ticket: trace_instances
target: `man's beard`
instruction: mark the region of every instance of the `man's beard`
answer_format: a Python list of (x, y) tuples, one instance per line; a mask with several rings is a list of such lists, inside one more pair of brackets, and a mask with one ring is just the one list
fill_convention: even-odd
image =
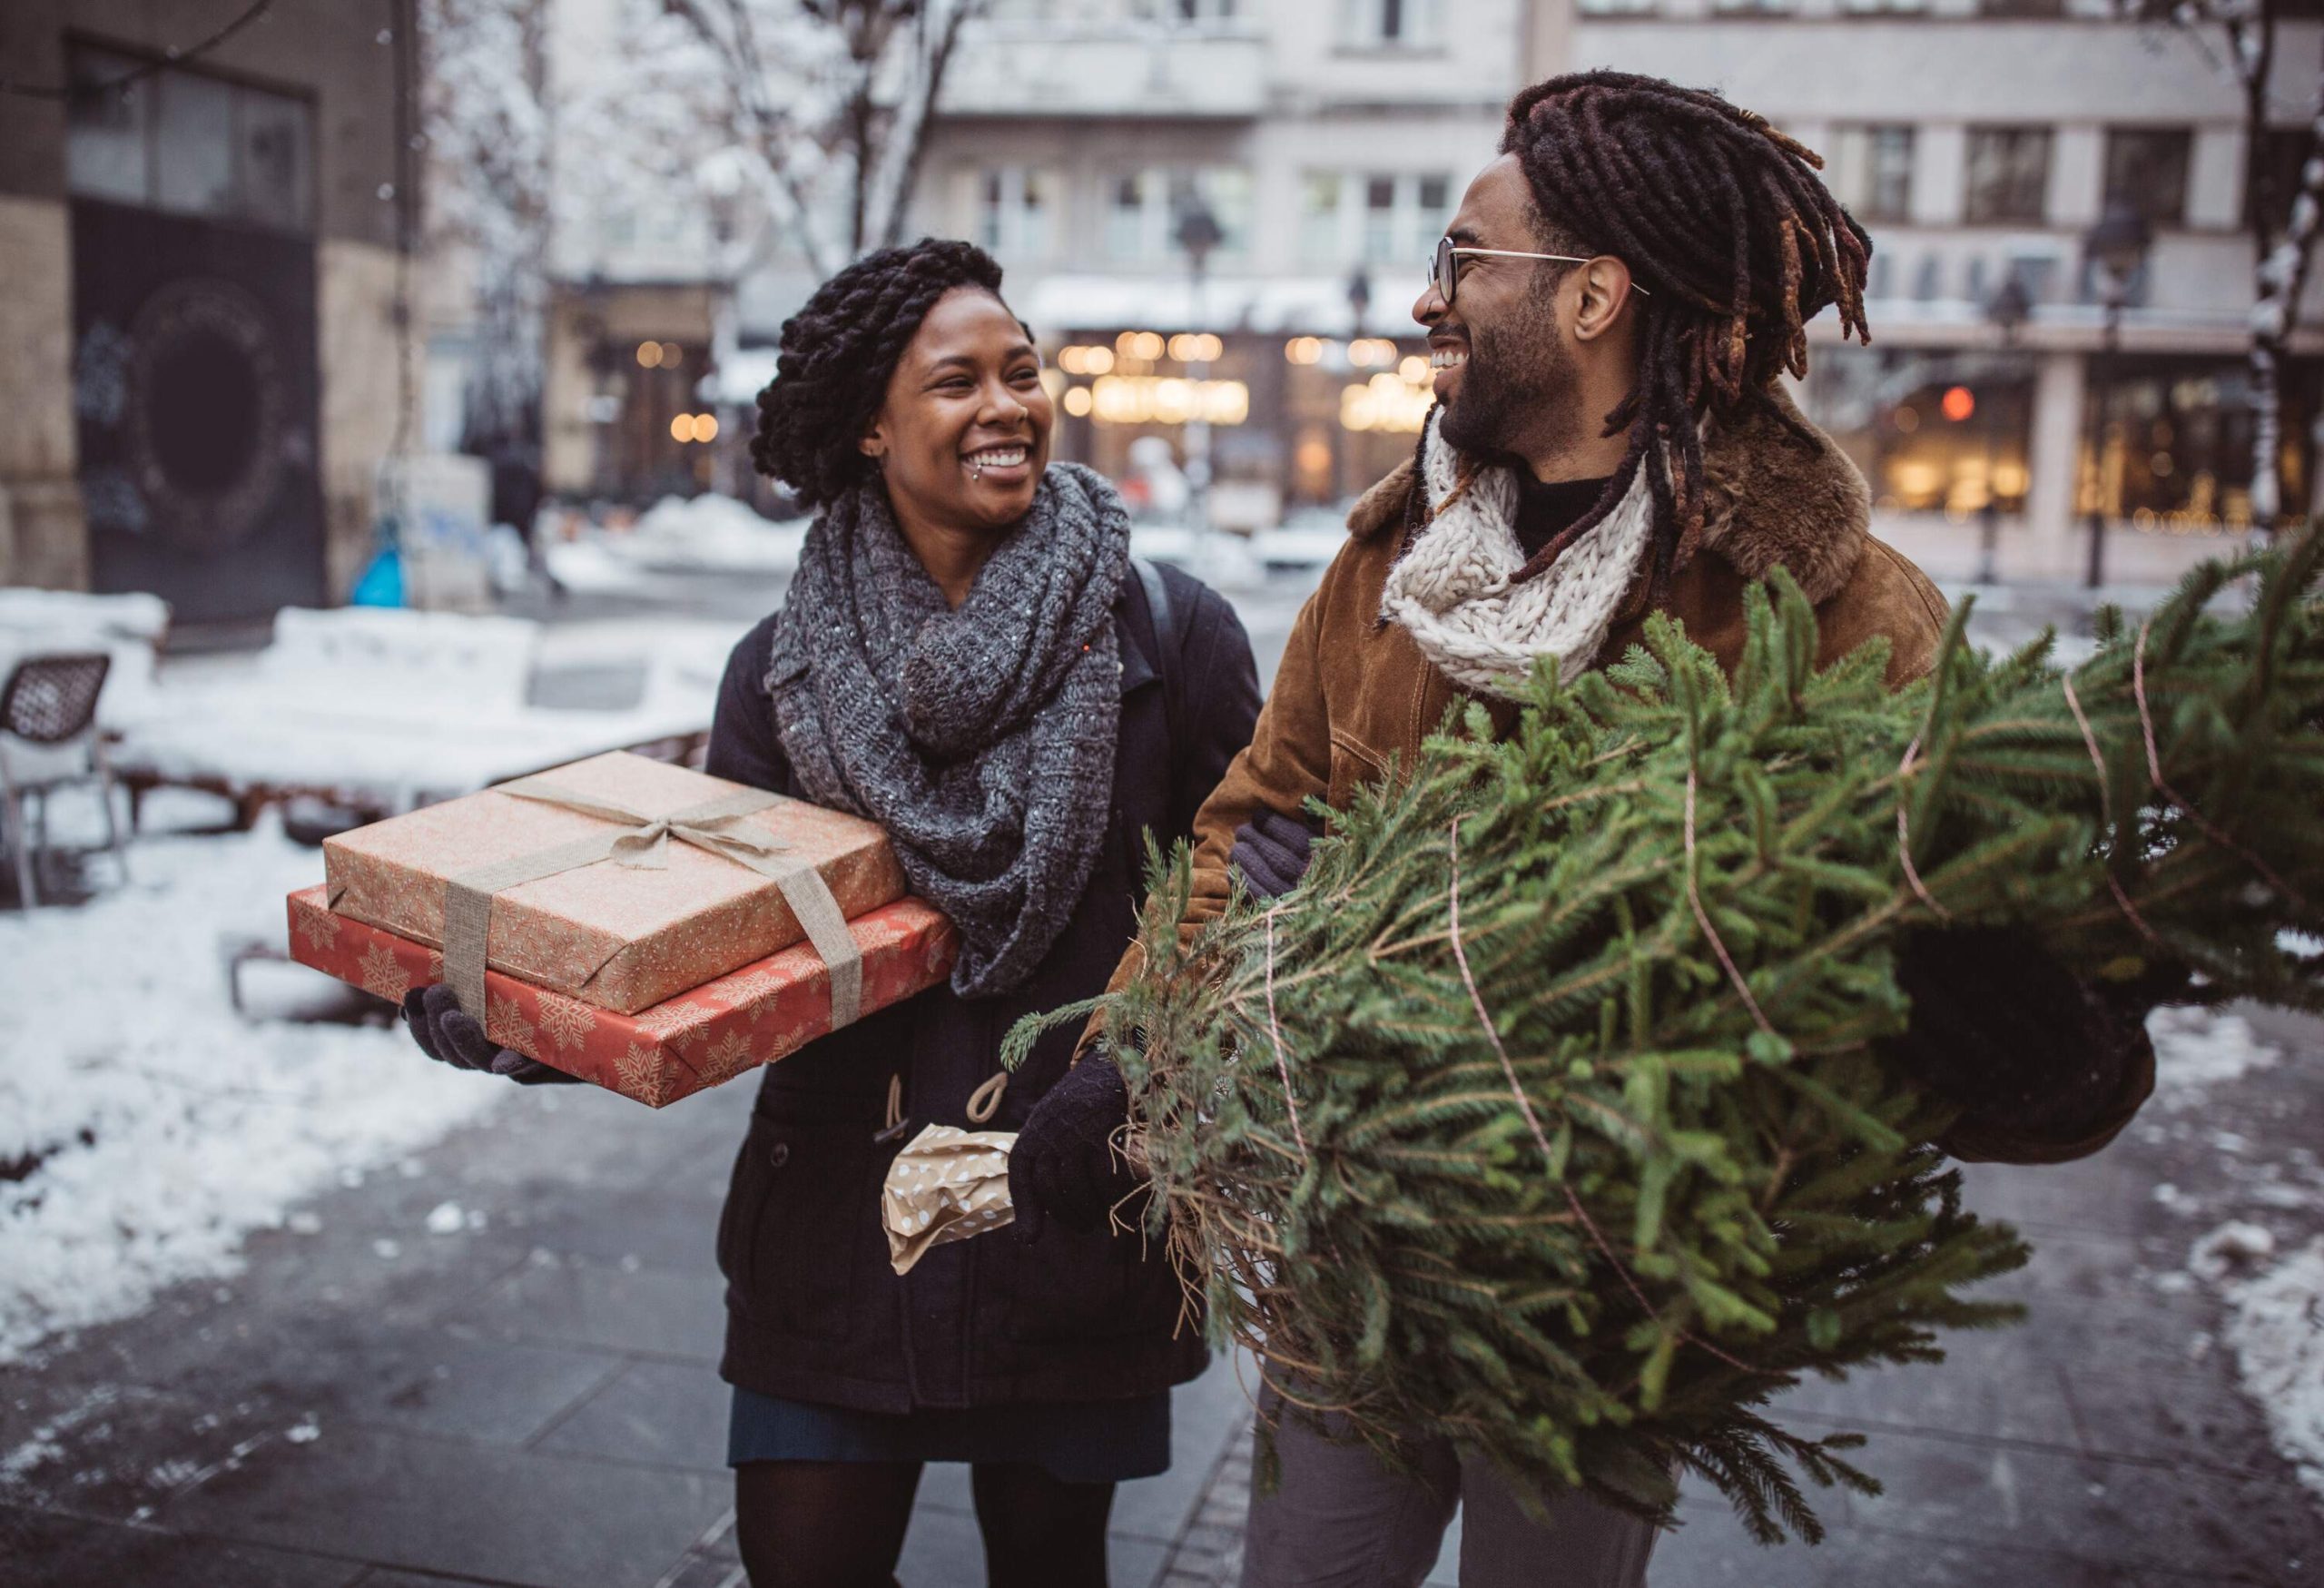
[(1579, 439), (1578, 381), (1574, 361), (1561, 337), (1547, 295), (1527, 298), (1523, 309), (1504, 330), (1491, 333), (1470, 328), (1470, 353), (1456, 396), (1441, 413), (1440, 435), (1455, 449), (1473, 456), (1518, 456), (1556, 449)]

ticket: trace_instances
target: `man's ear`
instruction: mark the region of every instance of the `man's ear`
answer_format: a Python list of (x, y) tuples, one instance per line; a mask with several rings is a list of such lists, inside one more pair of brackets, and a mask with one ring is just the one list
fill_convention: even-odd
[(1577, 270), (1579, 298), (1572, 331), (1577, 340), (1588, 341), (1601, 337), (1620, 323), (1632, 296), (1630, 273), (1626, 263), (1612, 255), (1599, 255)]

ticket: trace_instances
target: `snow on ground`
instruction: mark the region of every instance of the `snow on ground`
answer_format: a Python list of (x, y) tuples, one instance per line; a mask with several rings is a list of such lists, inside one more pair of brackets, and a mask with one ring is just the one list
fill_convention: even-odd
[(2324, 1239), (2319, 1239), (2264, 1275), (2228, 1287), (2234, 1311), (2226, 1331), (2246, 1388), (2265, 1408), (2276, 1446), (2293, 1463), (2305, 1484), (2324, 1498)]
[(2246, 1021), (2238, 1015), (2191, 1008), (2163, 1007), (2152, 1012), (2147, 1027), (2157, 1051), (2156, 1099), (2168, 1110), (2178, 1110), (2201, 1105), (2212, 1087), (2273, 1066), (2282, 1057), (2279, 1050), (2259, 1039)]
[[(2210, 1146), (2229, 1159), (2240, 1195), (2254, 1206), (2254, 1217), (2225, 1218), (2191, 1245), (2183, 1274), (2162, 1276), (2164, 1290), (2186, 1288), (2190, 1275), (2215, 1288), (2229, 1309), (2223, 1337), (2234, 1351), (2242, 1389), (2265, 1410), (2274, 1445), (2319, 1497), (2324, 1497), (2324, 1238), (2269, 1267), (2280, 1245), (2275, 1232), (2257, 1216), (2260, 1208), (2310, 1231), (2324, 1214), (2324, 1185), (2313, 1154), (2296, 1149), (2285, 1164), (2239, 1162), (2250, 1144), (2234, 1132), (2210, 1128)], [(2162, 1009), (2150, 1017), (2149, 1031), (2157, 1050), (2157, 1100), (2169, 1120), (2145, 1129), (2166, 1131), (2206, 1129), (2193, 1114), (2214, 1087), (2272, 1067), (2283, 1057), (2240, 1016), (2196, 1010)], [(2183, 1217), (2221, 1212), (2166, 1184), (2154, 1189), (2158, 1202)]]
[(544, 553), (549, 570), (567, 587), (592, 593), (635, 592), (641, 576), (712, 572), (786, 577), (796, 568), (807, 526), (805, 520), (777, 522), (764, 518), (741, 500), (712, 492), (692, 498), (666, 497), (638, 518), (634, 527), (623, 531), (591, 531), (575, 541), (549, 543)]
[[(245, 835), (153, 837), (132, 846), (129, 885), (114, 888), (108, 861), (89, 863), (100, 895), (84, 906), (0, 915), (0, 956), (13, 994), (0, 1004), (0, 1363), (20, 1356), (46, 1336), (139, 1311), (163, 1285), (235, 1272), (246, 1234), (283, 1224), (292, 1205), (321, 1187), (402, 1156), (491, 1108), (503, 1090), (464, 1085), (418, 1054), (400, 1029), (242, 1019), (230, 1005), (221, 939), (257, 935), (281, 942), (284, 893), (321, 878), (320, 853), (289, 843), (271, 824)], [(314, 973), (277, 967), (272, 976), (323, 984)]]

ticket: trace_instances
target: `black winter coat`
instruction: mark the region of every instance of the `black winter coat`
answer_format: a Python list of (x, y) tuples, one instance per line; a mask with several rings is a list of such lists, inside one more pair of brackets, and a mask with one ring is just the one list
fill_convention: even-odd
[[(1115, 608), (1121, 642), (1123, 694), (1109, 829), (1081, 902), (1045, 960), (1014, 993), (969, 1001), (942, 986), (870, 1016), (767, 1068), (748, 1134), (737, 1157), (717, 1238), (730, 1314), (722, 1375), (733, 1384), (773, 1396), (885, 1413), (1014, 1402), (1111, 1399), (1146, 1395), (1196, 1376), (1206, 1359), (1196, 1325), (1181, 1326), (1179, 1286), (1167, 1260), (1132, 1242), (1049, 1227), (1031, 1248), (1008, 1230), (932, 1248), (904, 1277), (892, 1273), (878, 1210), (880, 1188), (896, 1150), (925, 1123), (1015, 1130), (1068, 1064), (1080, 1022), (1050, 1031), (1009, 1083), (997, 1117), (980, 1127), (964, 1117), (970, 1093), (998, 1070), (1000, 1042), (1017, 1019), (1099, 993), (1133, 934), (1147, 832), (1165, 846), (1190, 833), (1195, 812), (1250, 735), (1260, 702), (1254, 660), (1244, 628), (1225, 599), (1187, 576), (1164, 568), (1172, 634), (1158, 638), (1142, 579), (1132, 573)], [(730, 658), (714, 715), (706, 770), (721, 778), (801, 795), (776, 735), (764, 680), (776, 616), (755, 626)], [(880, 1142), (891, 1078), (901, 1074), (907, 1128)]]

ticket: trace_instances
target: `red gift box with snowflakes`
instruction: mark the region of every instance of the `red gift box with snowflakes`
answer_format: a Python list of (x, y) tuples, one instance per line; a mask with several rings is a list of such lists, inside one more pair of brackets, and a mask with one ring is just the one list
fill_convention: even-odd
[[(656, 1109), (794, 1051), (832, 1029), (829, 970), (812, 944), (799, 943), (632, 1014), (615, 1012), (493, 970), (486, 972), (487, 1034), (493, 1041)], [(441, 951), (328, 909), (325, 886), (293, 892), (288, 901), (290, 952), (297, 961), (392, 1001), (445, 977)], [(868, 912), (847, 923), (862, 958), (862, 1012), (867, 1014), (938, 984), (949, 974), (957, 951), (956, 931), (943, 915), (919, 899), (907, 898)]]

